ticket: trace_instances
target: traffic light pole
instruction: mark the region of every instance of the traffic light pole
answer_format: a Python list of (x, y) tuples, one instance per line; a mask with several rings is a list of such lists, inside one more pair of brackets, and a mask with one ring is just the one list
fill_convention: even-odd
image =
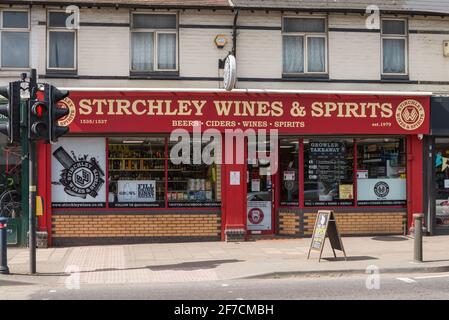
[(37, 187), (36, 178), (36, 143), (33, 141), (28, 141), (29, 161), (29, 232), (30, 266), (30, 273), (35, 275), (36, 271), (36, 214), (35, 216)]
[[(28, 241), (30, 252), (29, 251), (30, 265), (30, 273), (35, 275), (36, 271), (36, 217), (35, 213), (36, 205), (37, 181), (36, 176), (36, 142), (28, 138), (28, 150), (29, 172), (29, 237)], [(36, 70), (32, 68), (30, 76), (30, 98), (35, 98), (37, 89), (37, 83)]]

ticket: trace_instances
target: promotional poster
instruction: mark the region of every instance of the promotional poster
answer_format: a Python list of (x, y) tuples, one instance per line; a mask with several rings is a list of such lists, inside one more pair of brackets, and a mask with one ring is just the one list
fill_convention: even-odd
[(106, 147), (104, 138), (81, 138), (60, 138), (57, 144), (52, 145), (52, 208), (76, 208), (87, 207), (98, 208), (105, 207), (106, 201), (105, 168), (106, 170)]

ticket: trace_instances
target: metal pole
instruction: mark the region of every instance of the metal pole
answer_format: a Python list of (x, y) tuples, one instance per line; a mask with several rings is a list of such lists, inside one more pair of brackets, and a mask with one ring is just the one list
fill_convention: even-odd
[(417, 262), (423, 262), (423, 253), (422, 234), (422, 224), (424, 215), (422, 214), (413, 214), (414, 224), (414, 261)]
[[(28, 139), (28, 149), (29, 171), (29, 234), (29, 238), (28, 242), (30, 251), (30, 273), (35, 275), (36, 271), (36, 218), (35, 214), (36, 210), (36, 194), (37, 190), (36, 179), (36, 146), (35, 142)], [(30, 99), (34, 99), (36, 97), (37, 87), (37, 78), (36, 69), (32, 69), (30, 73)]]
[(9, 269), (7, 263), (7, 223), (8, 219), (4, 217), (0, 217), (0, 274), (9, 274)]
[(28, 142), (29, 154), (29, 238), (30, 260), (30, 273), (35, 275), (36, 271), (36, 218), (35, 214), (36, 198), (36, 192), (37, 190), (35, 174), (36, 150), (35, 144), (32, 140)]

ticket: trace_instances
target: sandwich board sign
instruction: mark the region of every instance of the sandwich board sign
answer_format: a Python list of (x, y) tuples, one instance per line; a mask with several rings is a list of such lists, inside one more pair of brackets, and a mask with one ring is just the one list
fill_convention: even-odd
[(311, 242), (307, 258), (309, 259), (311, 250), (319, 251), (319, 262), (320, 262), (325, 241), (326, 237), (330, 237), (329, 238), (335, 259), (336, 257), (335, 250), (339, 250), (343, 252), (346, 261), (346, 255), (340, 235), (338, 229), (335, 217), (333, 211), (329, 210), (318, 210), (317, 216), (315, 224)]

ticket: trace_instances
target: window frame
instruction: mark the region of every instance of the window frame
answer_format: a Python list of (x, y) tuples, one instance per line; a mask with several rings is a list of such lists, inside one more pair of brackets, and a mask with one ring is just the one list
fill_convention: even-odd
[[(131, 73), (150, 73), (179, 72), (179, 16), (177, 12), (148, 12), (136, 11), (130, 13), (130, 33), (129, 60), (129, 69)], [(141, 70), (133, 69), (133, 55), (132, 34), (135, 32), (153, 33), (153, 70)], [(176, 38), (175, 43), (175, 64), (176, 68), (172, 69), (160, 69), (158, 66), (158, 38), (159, 34), (175, 34)], [(143, 15), (174, 15), (176, 20), (176, 29), (152, 28), (134, 28), (133, 21), (133, 15)]]
[[(386, 208), (403, 209), (407, 207), (407, 204), (388, 204), (362, 205), (358, 203), (357, 191), (358, 189), (357, 181), (358, 159), (358, 144), (361, 139), (375, 139), (382, 138), (401, 139), (404, 141), (405, 149), (405, 154), (407, 154), (407, 135), (395, 134), (389, 135), (338, 135), (334, 137), (327, 135), (310, 136), (304, 135), (280, 135), (279, 139), (285, 138), (294, 139), (299, 142), (299, 148), (297, 157), (299, 166), (298, 171), (298, 196), (299, 205), (289, 204), (281, 204), (281, 199), (280, 195), (281, 189), (281, 176), (282, 168), (279, 168), (275, 178), (277, 185), (275, 205), (276, 208), (290, 209), (313, 210), (324, 209), (329, 210), (333, 208), (341, 208), (345, 210), (354, 210), (352, 209), (367, 210), (374, 208), (384, 209)], [(306, 205), (304, 192), (305, 180), (304, 166), (305, 162), (305, 151), (304, 140), (308, 139), (348, 139), (352, 140), (354, 150), (353, 151), (353, 192), (354, 192), (352, 205), (326, 205), (322, 206)], [(407, 171), (409, 166), (406, 160), (405, 169)], [(406, 183), (408, 189), (408, 178), (407, 176)], [(280, 144), (279, 142), (278, 152), (280, 152)]]
[[(47, 38), (46, 48), (47, 52), (46, 57), (46, 69), (49, 71), (77, 71), (78, 55), (78, 37), (76, 29), (68, 29), (64, 27), (50, 27), (50, 14), (56, 12), (61, 12), (66, 13), (66, 10), (58, 10), (52, 9), (47, 11), (46, 34), (46, 40)], [(74, 55), (73, 68), (64, 68), (50, 67), (50, 32), (69, 32), (74, 33)]]
[[(284, 36), (288, 36), (303, 37), (303, 60), (304, 72), (285, 72), (283, 67), (284, 65), (284, 59), (283, 48), (282, 51), (282, 74), (286, 76), (302, 76), (327, 75), (328, 73), (329, 50), (328, 45), (328, 20), (327, 16), (296, 16), (289, 15), (285, 16), (282, 16), (281, 29), (281, 36), (283, 41)], [(325, 67), (324, 71), (315, 72), (311, 71), (308, 71), (309, 67), (308, 58), (308, 38), (325, 38)], [(325, 32), (288, 32), (284, 31), (285, 18), (294, 18), (298, 19), (302, 18), (311, 19), (320, 19), (324, 20)]]
[[(409, 45), (408, 37), (409, 33), (408, 22), (407, 18), (398, 18), (386, 17), (381, 19), (380, 33), (381, 41), (380, 45), (381, 53), (381, 76), (407, 76), (409, 72), (409, 68), (408, 66), (409, 60), (408, 56), (409, 52), (408, 43)], [(404, 73), (392, 73), (384, 72), (384, 51), (383, 44), (385, 39), (396, 40), (404, 40)], [(394, 21), (404, 21), (404, 29), (405, 33), (403, 35), (399, 34), (383, 34), (383, 21), (387, 20)]]
[[(31, 45), (31, 17), (30, 10), (21, 8), (19, 9), (1, 9), (0, 12), (0, 70), (30, 70), (31, 66), (31, 57), (30, 53)], [(3, 32), (27, 32), (29, 36), (28, 39), (28, 67), (4, 67), (2, 64), (2, 58), (1, 56), (3, 41), (1, 41)], [(3, 25), (4, 15), (3, 17), (4, 12), (27, 12), (28, 24), (27, 28), (4, 28)]]

